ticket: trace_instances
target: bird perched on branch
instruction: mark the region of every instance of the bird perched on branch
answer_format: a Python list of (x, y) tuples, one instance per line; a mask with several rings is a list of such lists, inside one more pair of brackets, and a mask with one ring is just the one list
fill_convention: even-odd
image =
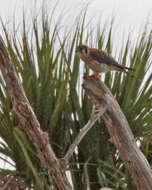
[(85, 45), (81, 45), (76, 48), (76, 53), (80, 58), (81, 59), (85, 62), (88, 67), (94, 71), (94, 74), (86, 77), (90, 77), (88, 78), (93, 77), (95, 78), (99, 76), (101, 72), (106, 72), (114, 70), (123, 72), (130, 76), (131, 77), (133, 77), (137, 79), (133, 74), (128, 72), (128, 70), (133, 71), (134, 69), (127, 67), (125, 67), (117, 63), (114, 58), (109, 55), (105, 52), (99, 49), (91, 48), (90, 48)]

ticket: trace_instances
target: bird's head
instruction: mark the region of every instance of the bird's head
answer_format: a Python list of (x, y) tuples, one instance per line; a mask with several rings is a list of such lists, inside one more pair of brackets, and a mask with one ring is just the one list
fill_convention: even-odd
[(76, 51), (76, 52), (80, 57), (83, 56), (87, 56), (89, 52), (89, 48), (85, 45), (79, 45), (81, 46), (77, 46)]

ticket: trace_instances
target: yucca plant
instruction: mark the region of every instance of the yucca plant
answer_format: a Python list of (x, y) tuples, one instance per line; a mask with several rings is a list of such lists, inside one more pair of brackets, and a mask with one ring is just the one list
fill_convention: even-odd
[[(109, 26), (98, 26), (96, 30), (92, 32), (91, 26), (85, 22), (86, 12), (84, 12), (75, 23), (75, 26), (66, 33), (60, 31), (60, 23), (52, 24), (52, 18), (43, 14), (41, 26), (38, 23), (38, 18), (33, 19), (33, 24), (29, 33), (26, 24), (25, 19), (23, 19), (23, 31), (20, 36), (15, 33), (13, 35), (9, 34), (5, 24), (2, 23), (9, 53), (14, 64), (17, 73), (22, 83), (27, 96), (41, 125), (41, 128), (49, 134), (50, 142), (53, 147), (57, 157), (62, 158), (78, 133), (88, 120), (90, 116), (92, 105), (81, 85), (83, 80), (82, 77), (83, 73), (89, 73), (88, 68), (82, 65), (79, 59), (75, 54), (75, 49), (77, 45), (84, 43), (90, 46), (100, 48), (104, 48), (108, 53), (113, 54), (112, 35), (113, 23)], [(142, 150), (151, 164), (152, 156), (151, 152), (152, 116), (152, 112), (151, 108), (152, 102), (152, 90), (151, 86), (152, 80), (150, 54), (151, 56), (152, 42), (151, 34), (144, 30), (135, 42), (131, 43), (128, 36), (128, 41), (122, 42), (121, 53), (117, 52), (119, 62), (123, 65), (129, 66), (135, 69), (135, 76), (141, 80), (141, 82), (118, 72), (109, 73), (102, 77), (104, 81), (118, 101)], [(114, 145), (111, 140), (103, 121), (98, 121), (92, 129), (91, 129), (77, 148), (71, 159), (70, 163), (67, 169), (70, 175), (70, 179), (74, 190), (87, 189), (98, 189), (101, 187), (108, 186), (119, 190), (136, 189), (131, 177), (124, 165)], [(0, 152), (12, 161), (5, 161), (12, 164), (13, 168), (9, 169), (1, 168), (0, 175), (1, 183), (2, 187), (8, 180), (12, 179), (12, 184), (23, 188), (32, 189), (53, 189), (48, 179), (48, 173), (41, 164), (34, 145), (25, 133), (24, 129), (13, 111), (12, 103), (2, 76), (0, 77), (0, 129), (1, 143)]]

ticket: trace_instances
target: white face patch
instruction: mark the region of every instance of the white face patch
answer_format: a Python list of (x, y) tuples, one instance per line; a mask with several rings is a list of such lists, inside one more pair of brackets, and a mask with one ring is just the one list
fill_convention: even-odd
[(83, 48), (82, 51), (82, 52), (85, 56), (87, 54), (86, 49)]

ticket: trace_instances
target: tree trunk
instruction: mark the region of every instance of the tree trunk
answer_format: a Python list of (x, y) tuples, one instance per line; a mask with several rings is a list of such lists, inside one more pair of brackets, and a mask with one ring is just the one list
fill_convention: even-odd
[(6, 47), (0, 35), (0, 68), (4, 78), (9, 94), (11, 97), (14, 111), (23, 125), (26, 132), (29, 137), (33, 142), (36, 146), (39, 157), (44, 167), (48, 169), (49, 172), (51, 177), (50, 179), (50, 183), (54, 185), (55, 189), (62, 190), (71, 190), (72, 188), (68, 181), (68, 180), (65, 173), (65, 166), (64, 168), (61, 162), (56, 156), (49, 142), (48, 135), (47, 133), (42, 131), (40, 127), (40, 125), (34, 112), (33, 111), (31, 106), (26, 96), (22, 85), (16, 74), (13, 64), (10, 58)]

